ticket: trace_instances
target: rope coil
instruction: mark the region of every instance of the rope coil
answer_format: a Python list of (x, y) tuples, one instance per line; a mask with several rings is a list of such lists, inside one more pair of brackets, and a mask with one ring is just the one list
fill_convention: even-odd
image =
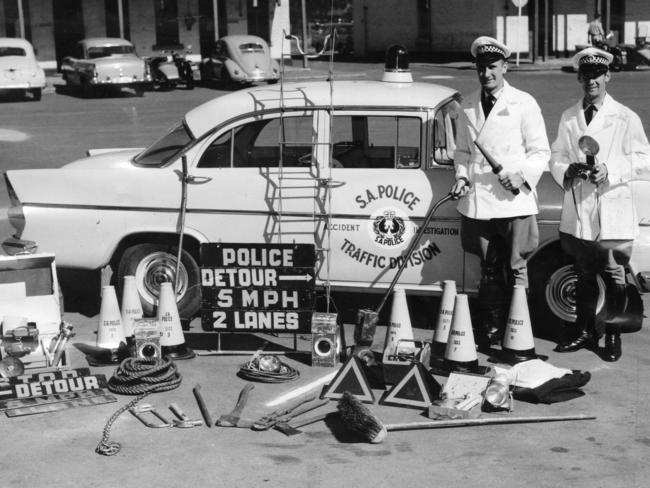
[[(295, 369), (283, 362), (279, 361), (276, 357), (262, 356), (256, 354), (252, 359), (240, 367), (238, 376), (247, 380), (268, 383), (280, 383), (294, 380), (299, 377), (299, 371)], [(271, 358), (275, 361), (275, 367), (271, 368), (264, 366), (265, 361)]]
[(167, 391), (177, 388), (182, 381), (182, 377), (178, 372), (175, 364), (172, 360), (167, 358), (151, 360), (146, 360), (134, 358), (127, 358), (119, 365), (108, 382), (108, 388), (111, 392), (124, 395), (136, 395), (138, 396), (119, 409), (111, 416), (104, 427), (102, 437), (95, 450), (99, 454), (109, 456), (117, 454), (122, 447), (119, 443), (109, 441), (110, 433), (113, 424), (121, 414), (131, 408), (148, 395), (152, 393)]

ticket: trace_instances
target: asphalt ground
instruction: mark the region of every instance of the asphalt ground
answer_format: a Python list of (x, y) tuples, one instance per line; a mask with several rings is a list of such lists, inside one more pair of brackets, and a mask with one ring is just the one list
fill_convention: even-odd
[[(487, 416), (594, 415), (596, 420), (534, 424), (523, 424), (391, 432), (382, 444), (369, 444), (354, 436), (334, 417), (304, 428), (301, 435), (288, 437), (278, 431), (258, 432), (237, 428), (148, 429), (127, 412), (114, 421), (109, 438), (122, 444), (120, 453), (107, 458), (93, 452), (111, 415), (134, 397), (118, 394), (114, 403), (13, 418), (0, 418), (2, 487), (218, 486), (315, 487), (383, 487), (435, 485), (473, 487), (606, 487), (639, 488), (647, 486), (650, 422), (647, 415), (650, 385), (648, 319), (639, 333), (623, 336), (623, 357), (616, 363), (604, 363), (595, 353), (584, 350), (568, 354), (553, 353), (554, 343), (536, 338), (535, 347), (552, 365), (591, 373), (592, 378), (579, 399), (548, 405), (515, 401), (511, 414), (483, 414)], [(56, 76), (40, 104), (1, 99), (0, 140), (2, 170), (20, 167), (56, 167), (83, 155), (87, 147), (133, 146), (150, 143), (188, 108), (223, 92), (203, 87), (190, 92), (147, 93), (142, 100), (128, 95), (115, 98), (84, 100), (60, 88)], [(207, 350), (215, 345), (203, 341), (198, 357), (176, 363), (183, 380), (178, 388), (145, 398), (169, 419), (169, 404), (178, 403), (192, 419), (201, 417), (192, 390), (199, 383), (213, 418), (231, 411), (245, 382), (236, 374), (249, 355), (216, 355)], [(546, 116), (549, 139), (554, 137), (561, 110), (579, 97), (579, 87), (573, 75), (559, 71), (559, 66), (547, 66), (513, 72), (507, 78), (515, 85), (535, 94)], [(89, 367), (86, 356), (96, 342), (98, 287), (77, 277), (79, 288), (86, 288), (86, 295), (66, 296), (65, 320), (73, 325), (76, 334), (68, 350), (71, 367)], [(299, 380), (281, 384), (255, 383), (243, 415), (254, 419), (272, 410), (266, 403), (331, 371), (309, 366), (309, 340), (298, 337), (298, 354), (288, 353), (280, 358), (300, 372)], [(617, 73), (610, 90), (616, 98), (636, 109), (649, 128), (648, 72)], [(464, 93), (474, 88), (476, 79), (469, 65), (443, 66), (413, 63), (414, 78), (454, 86)], [(385, 422), (407, 422), (424, 420), (418, 410), (372, 404), (371, 409)], [(381, 64), (343, 63), (335, 65), (335, 78), (380, 77)], [(296, 66), (287, 71), (288, 78), (303, 79), (321, 76), (329, 71), (326, 63), (311, 63), (309, 71)], [(430, 340), (435, 309), (431, 308), (429, 325), (414, 329), (416, 339)], [(115, 366), (91, 367), (91, 373), (112, 376)], [(373, 349), (381, 351), (385, 328), (378, 328)], [(196, 320), (186, 336), (189, 345), (195, 345)], [(347, 342), (351, 344), (352, 324), (343, 324)], [(0, 238), (10, 235), (6, 221), (0, 224)], [(478, 353), (480, 365), (493, 365), (484, 354)], [(293, 345), (289, 339), (272, 338), (282, 345)], [(333, 403), (318, 411), (335, 411)], [(0, 204), (7, 207), (6, 194)]]

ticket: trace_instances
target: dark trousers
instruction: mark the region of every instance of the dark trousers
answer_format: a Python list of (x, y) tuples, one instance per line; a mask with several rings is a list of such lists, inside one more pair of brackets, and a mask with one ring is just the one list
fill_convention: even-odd
[(479, 288), (479, 304), (482, 316), (482, 327), (488, 329), (503, 329), (505, 325), (504, 313), (510, 298), (512, 285), (522, 285), (528, 289), (527, 257), (538, 247), (539, 237), (536, 217), (533, 215), (508, 218), (498, 218), (487, 220), (473, 219), (463, 216), (461, 223), (461, 240), (464, 251), (479, 255), (481, 262), (481, 282)]
[(574, 269), (577, 275), (576, 294), (576, 310), (577, 314), (576, 325), (579, 332), (585, 331), (593, 333), (598, 336), (602, 335), (600, 324), (596, 325), (599, 291), (597, 276), (600, 274), (603, 278), (607, 287), (625, 286), (625, 267), (630, 261), (633, 240), (615, 240), (593, 241), (583, 240), (568, 234), (560, 232), (560, 240), (563, 251), (575, 259)]

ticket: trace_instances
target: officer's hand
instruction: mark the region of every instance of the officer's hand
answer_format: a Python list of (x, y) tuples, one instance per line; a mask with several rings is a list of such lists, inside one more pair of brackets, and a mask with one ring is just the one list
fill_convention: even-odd
[(450, 194), (455, 201), (465, 195), (469, 190), (469, 185), (466, 179), (460, 178), (455, 182), (450, 191)]
[(606, 165), (601, 163), (595, 165), (592, 169), (590, 173), (590, 177), (589, 178), (592, 183), (599, 185), (606, 180), (608, 175), (608, 171)]
[(570, 164), (566, 171), (564, 175), (565, 178), (571, 180), (574, 178), (578, 177), (584, 169), (585, 165), (582, 163), (580, 163), (575, 162)]
[(500, 182), (505, 189), (509, 190), (518, 189), (524, 184), (524, 180), (523, 176), (517, 173), (504, 172), (502, 171), (498, 176)]

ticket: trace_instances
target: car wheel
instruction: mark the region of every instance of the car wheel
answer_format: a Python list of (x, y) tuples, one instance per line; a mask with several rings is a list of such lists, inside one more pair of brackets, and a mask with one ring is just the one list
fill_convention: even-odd
[[(141, 301), (144, 314), (151, 317), (155, 313), (161, 282), (172, 282), (176, 271), (177, 255), (177, 247), (172, 245), (158, 244), (139, 244), (127, 248), (122, 255), (118, 266), (117, 277), (117, 283), (120, 294), (124, 276), (131, 275), (135, 276), (136, 285)], [(182, 318), (191, 318), (198, 313), (200, 306), (200, 272), (198, 264), (191, 254), (183, 250), (177, 286), (177, 303), (179, 314)]]
[(136, 86), (134, 89), (135, 95), (138, 97), (143, 97), (144, 95), (144, 91), (145, 91), (143, 86)]
[[(570, 258), (560, 251), (559, 248), (543, 251), (529, 263), (529, 274), (530, 296), (529, 303), (534, 336), (551, 340), (558, 341), (566, 337), (566, 328), (571, 328), (576, 320), (576, 291), (577, 277)], [(605, 283), (599, 275), (598, 279), (599, 295), (597, 303), (597, 315), (603, 314), (605, 310)]]
[(33, 101), (40, 101), (42, 96), (42, 89), (40, 88), (35, 88), (31, 90), (32, 96)]

